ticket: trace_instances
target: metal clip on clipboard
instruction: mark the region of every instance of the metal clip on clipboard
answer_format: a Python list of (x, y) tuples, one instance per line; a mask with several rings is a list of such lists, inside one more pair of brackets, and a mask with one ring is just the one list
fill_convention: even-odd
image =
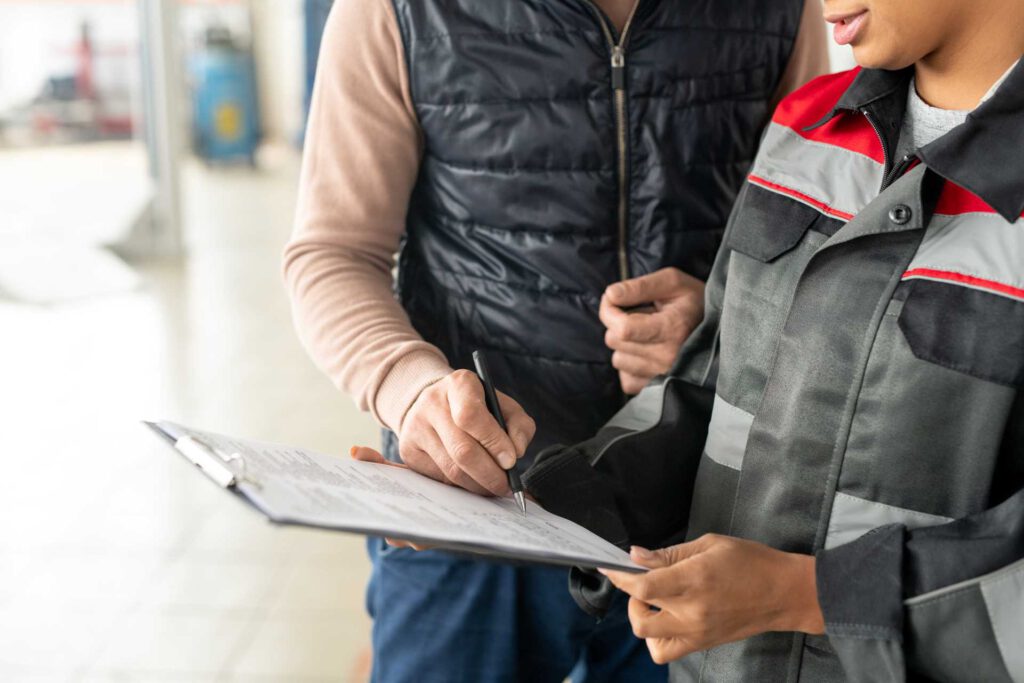
[[(221, 487), (226, 488), (231, 488), (242, 482), (247, 483), (258, 489), (262, 488), (260, 482), (246, 474), (246, 463), (243, 457), (238, 453), (224, 454), (189, 434), (178, 438), (174, 443), (174, 447)], [(238, 472), (232, 467), (233, 463), (238, 463)]]

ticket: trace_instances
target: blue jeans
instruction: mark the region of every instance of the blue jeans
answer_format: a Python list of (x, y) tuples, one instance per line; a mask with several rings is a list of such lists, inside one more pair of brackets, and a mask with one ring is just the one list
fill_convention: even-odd
[(632, 683), (665, 683), (668, 670), (653, 663), (643, 642), (633, 636), (626, 615), (626, 597), (621, 595), (607, 616), (599, 621), (580, 610), (567, 591), (567, 569), (519, 565), (467, 558), (440, 551), (417, 551), (390, 547), (377, 537), (367, 541), (373, 569), (367, 593), (367, 608), (373, 619), (373, 683), (432, 683), (436, 682), (499, 683), (512, 682), (559, 683), (571, 676), (573, 683), (598, 683), (622, 681)]

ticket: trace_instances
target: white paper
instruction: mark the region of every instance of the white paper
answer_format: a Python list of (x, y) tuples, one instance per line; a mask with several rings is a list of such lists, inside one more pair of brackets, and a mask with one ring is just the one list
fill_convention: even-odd
[(503, 554), (526, 560), (637, 570), (627, 553), (580, 526), (527, 501), (527, 516), (523, 516), (512, 498), (487, 498), (438, 482), (403, 468), (315, 453), (295, 447), (233, 438), (162, 422), (158, 425), (173, 437), (192, 435), (227, 459), (237, 454), (245, 462), (244, 471), (233, 458), (230, 465), (240, 477), (239, 490), (274, 521), (325, 527), (340, 530), (433, 542), (441, 546)]

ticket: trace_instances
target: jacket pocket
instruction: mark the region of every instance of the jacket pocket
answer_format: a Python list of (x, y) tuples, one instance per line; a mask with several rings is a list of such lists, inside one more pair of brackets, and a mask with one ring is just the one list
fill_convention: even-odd
[(899, 326), (915, 357), (984, 380), (1011, 387), (1024, 387), (1024, 302), (1011, 297), (956, 284), (921, 279), (906, 282), (907, 297), (898, 320)]
[(764, 263), (769, 263), (797, 246), (807, 231), (821, 215), (815, 208), (748, 182), (742, 205), (734, 223), (725, 238), (725, 247)]

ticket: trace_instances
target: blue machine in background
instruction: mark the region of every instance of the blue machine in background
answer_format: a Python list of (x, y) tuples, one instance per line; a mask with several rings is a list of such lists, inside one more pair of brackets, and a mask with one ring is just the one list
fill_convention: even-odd
[(261, 136), (254, 64), (251, 52), (238, 46), (228, 31), (218, 28), (209, 28), (206, 33), (203, 47), (190, 59), (190, 70), (194, 86), (193, 99), (193, 120), (194, 142), (197, 153), (205, 160), (213, 162), (244, 161), (255, 166), (255, 155)]

